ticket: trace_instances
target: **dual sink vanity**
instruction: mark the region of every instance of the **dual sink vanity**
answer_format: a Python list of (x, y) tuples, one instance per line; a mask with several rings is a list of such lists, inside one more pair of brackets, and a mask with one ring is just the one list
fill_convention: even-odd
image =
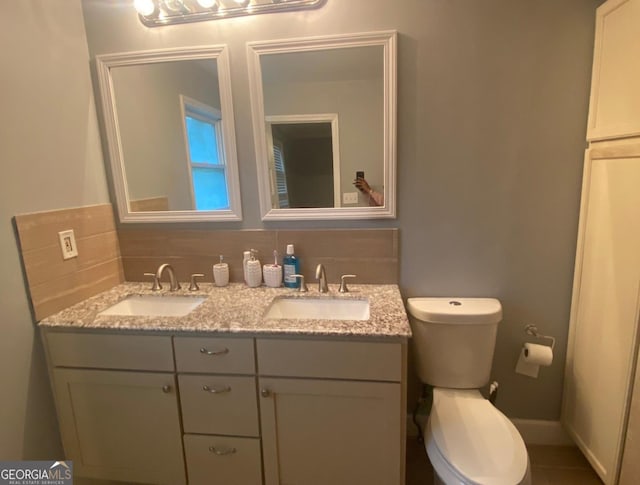
[[(289, 296), (276, 296), (264, 314), (264, 319), (292, 319), (355, 320), (360, 321), (369, 319), (370, 313), (369, 302), (365, 299), (343, 298), (297, 298)], [(206, 297), (138, 295), (130, 295), (101, 312), (97, 315), (116, 316), (185, 316), (206, 300)]]
[(124, 283), (47, 318), (40, 323), (49, 365), (66, 458), (74, 460), (75, 475), (116, 481), (158, 484), (305, 484), (403, 484), (406, 428), (406, 370), (407, 340), (412, 335), (397, 285), (353, 285), (350, 293), (341, 294), (331, 285), (329, 293), (300, 293), (284, 288), (249, 288), (238, 283), (221, 288), (203, 284), (198, 291), (154, 292), (141, 283)]

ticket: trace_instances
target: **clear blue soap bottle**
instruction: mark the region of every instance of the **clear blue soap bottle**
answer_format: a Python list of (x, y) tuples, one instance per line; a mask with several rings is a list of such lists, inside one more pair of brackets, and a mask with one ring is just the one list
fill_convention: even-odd
[(299, 278), (293, 277), (294, 274), (299, 274), (299, 262), (298, 258), (294, 254), (294, 244), (287, 244), (286, 254), (283, 259), (284, 286), (290, 288), (298, 288), (300, 285)]

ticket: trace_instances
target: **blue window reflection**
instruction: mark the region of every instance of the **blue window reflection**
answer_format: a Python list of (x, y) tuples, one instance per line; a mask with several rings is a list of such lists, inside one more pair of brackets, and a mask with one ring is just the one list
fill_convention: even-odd
[[(221, 159), (219, 141), (220, 132), (218, 124), (220, 120), (212, 120), (186, 115), (185, 122), (193, 185), (194, 202), (196, 210), (212, 210), (229, 209), (229, 201), (224, 160)], [(185, 110), (189, 111), (188, 104)]]
[(194, 167), (192, 171), (196, 209), (199, 210), (210, 210), (229, 209), (229, 204), (225, 174), (223, 170), (206, 168)]
[(219, 164), (218, 153), (218, 146), (214, 126), (210, 123), (194, 118), (190, 116), (186, 116), (186, 122), (191, 162), (196, 163)]

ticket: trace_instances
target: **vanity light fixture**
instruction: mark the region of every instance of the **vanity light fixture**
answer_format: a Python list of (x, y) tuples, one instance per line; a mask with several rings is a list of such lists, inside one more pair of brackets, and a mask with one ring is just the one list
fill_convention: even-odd
[(144, 17), (148, 17), (153, 15), (156, 9), (155, 4), (153, 0), (134, 0), (134, 6), (137, 11), (140, 15)]
[(165, 25), (194, 22), (241, 16), (317, 8), (325, 4), (327, 0), (134, 0), (134, 6), (139, 15), (140, 20), (146, 27), (155, 27)]
[(215, 0), (197, 0), (197, 4), (204, 9), (210, 9), (216, 7), (217, 7), (217, 1)]

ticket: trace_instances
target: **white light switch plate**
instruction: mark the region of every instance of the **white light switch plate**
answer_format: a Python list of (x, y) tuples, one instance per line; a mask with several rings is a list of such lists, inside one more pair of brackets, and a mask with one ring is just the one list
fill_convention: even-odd
[(78, 253), (74, 233), (73, 229), (58, 232), (60, 243), (63, 259), (69, 259), (78, 256)]
[(358, 192), (347, 192), (343, 193), (343, 204), (357, 204), (358, 202)]

